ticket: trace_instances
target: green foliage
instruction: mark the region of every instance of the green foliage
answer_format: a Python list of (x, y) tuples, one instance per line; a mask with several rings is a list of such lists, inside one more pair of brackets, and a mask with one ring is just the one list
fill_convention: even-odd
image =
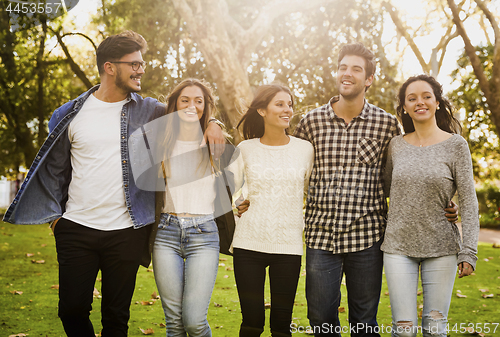
[(476, 189), (477, 198), (478, 198), (480, 218), (480, 223), (482, 227), (487, 227), (500, 228), (500, 189), (498, 186), (491, 183), (484, 183), (481, 187)]
[[(75, 80), (71, 71), (67, 65), (65, 59), (52, 52), (54, 45), (50, 28), (61, 24), (60, 18), (51, 23), (44, 22), (40, 25), (35, 25), (42, 18), (31, 18), (24, 16), (18, 18), (19, 29), (13, 31), (6, 12), (2, 10), (0, 14), (0, 89), (0, 176), (15, 177), (20, 167), (29, 167), (43, 141), (47, 135), (47, 122), (53, 110), (63, 103), (82, 91), (82, 85)], [(8, 0), (2, 0), (2, 6), (6, 4)]]
[[(375, 1), (343, 1), (339, 0), (320, 9), (291, 14), (277, 20), (259, 48), (254, 52), (248, 73), (250, 84), (255, 88), (268, 80), (269, 73), (275, 75), (274, 79), (291, 87), (297, 97), (296, 111), (305, 112), (319, 105), (325, 104), (331, 97), (337, 93), (335, 79), (338, 51), (343, 44), (358, 41), (373, 49), (376, 54), (379, 64), (374, 83), (367, 94), (368, 100), (390, 112), (394, 110), (393, 105), (397, 84), (393, 79), (396, 75), (396, 67), (387, 60), (381, 43), (382, 27), (382, 15)], [(194, 77), (203, 78), (214, 84), (207, 67), (206, 61), (193, 40), (184, 22), (175, 10), (170, 0), (160, 2), (152, 0), (145, 0), (135, 5), (135, 1), (117, 0), (112, 2), (108, 0), (96, 19), (97, 24), (104, 24), (105, 34), (112, 34), (127, 29), (132, 29), (142, 34), (148, 42), (148, 51), (145, 55), (145, 60), (151, 64), (143, 81), (143, 93), (155, 97), (161, 94), (165, 95), (185, 77)], [(230, 15), (245, 28), (249, 28), (257, 16), (265, 1), (257, 1), (227, 0)], [(224, 115), (225, 107), (219, 106), (220, 109)]]
[[(479, 82), (474, 73), (468, 57), (464, 52), (457, 61), (458, 68), (452, 72), (451, 76), (456, 81), (460, 83), (460, 86), (449, 94), (449, 97), (456, 107), (460, 107), (460, 113), (465, 115), (463, 122), (463, 135), (468, 141), (471, 152), (475, 177), (482, 181), (493, 180), (498, 179), (500, 172), (500, 146), (498, 136), (495, 131), (495, 127), (491, 119), (491, 112), (484, 96), (479, 86)], [(480, 46), (476, 48), (479, 57), (486, 75), (489, 79), (491, 77), (494, 46), (490, 44), (486, 46)]]

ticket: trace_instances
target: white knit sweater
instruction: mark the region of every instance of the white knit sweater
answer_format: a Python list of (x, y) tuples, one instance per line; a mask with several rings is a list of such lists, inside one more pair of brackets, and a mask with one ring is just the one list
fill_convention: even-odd
[(302, 233), (304, 228), (303, 213), (303, 194), (306, 189), (313, 163), (314, 152), (312, 144), (306, 141), (290, 136), (290, 141), (287, 145), (279, 146), (270, 146), (262, 144), (259, 139), (252, 139), (241, 142), (238, 146), (239, 152), (238, 156), (228, 168), (234, 174), (236, 192), (246, 183), (248, 193), (244, 197), (250, 201), (250, 208), (242, 215), (237, 224), (232, 247), (267, 253), (302, 255), (303, 251)]

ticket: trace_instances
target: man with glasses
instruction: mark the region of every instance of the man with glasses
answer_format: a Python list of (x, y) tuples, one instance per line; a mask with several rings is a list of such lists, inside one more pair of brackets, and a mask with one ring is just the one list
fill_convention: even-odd
[[(155, 219), (155, 191), (143, 191), (136, 186), (129, 161), (128, 137), (136, 130), (146, 123), (164, 107), (155, 100), (138, 96), (145, 65), (142, 55), (148, 45), (142, 36), (132, 31), (127, 31), (120, 34), (108, 37), (99, 46), (97, 52), (97, 62), (101, 83), (75, 99), (55, 110), (49, 122), (50, 134), (40, 150), (18, 194), (5, 214), (4, 221), (21, 224), (40, 224), (52, 221), (59, 264), (59, 314), (67, 336), (95, 337), (92, 324), (89, 317), (92, 306), (94, 287), (98, 271), (102, 273), (102, 336), (127, 336), (130, 304), (135, 286), (136, 275), (139, 265), (149, 266), (150, 258), (147, 245), (151, 224)], [(225, 141), (220, 127), (211, 122), (206, 135), (211, 142), (220, 144)]]

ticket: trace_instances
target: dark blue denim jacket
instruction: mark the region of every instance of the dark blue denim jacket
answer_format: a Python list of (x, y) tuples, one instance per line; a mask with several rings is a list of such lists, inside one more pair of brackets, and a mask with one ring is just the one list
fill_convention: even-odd
[[(37, 154), (21, 187), (12, 203), (4, 215), (4, 221), (19, 224), (41, 224), (50, 222), (62, 216), (65, 211), (66, 202), (68, 198), (68, 189), (72, 174), (70, 155), (71, 146), (68, 136), (68, 126), (73, 119), (81, 109), (86, 99), (100, 86), (95, 86), (75, 99), (67, 103), (55, 110), (49, 122), (49, 135)], [(155, 113), (155, 109), (160, 109), (162, 105), (152, 98), (143, 98), (137, 94), (133, 93), (129, 96), (129, 100), (123, 107), (121, 121), (121, 158), (124, 189), (126, 204), (135, 229), (155, 222), (155, 192), (141, 190), (135, 185), (129, 161), (128, 140), (129, 136), (138, 128), (149, 121)]]

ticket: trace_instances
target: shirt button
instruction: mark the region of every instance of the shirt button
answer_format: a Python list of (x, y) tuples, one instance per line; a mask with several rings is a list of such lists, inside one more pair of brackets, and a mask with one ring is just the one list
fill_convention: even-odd
[(123, 159), (123, 163), (126, 163), (128, 161), (124, 160)]
[(128, 187), (128, 184), (123, 185), (126, 187)]

